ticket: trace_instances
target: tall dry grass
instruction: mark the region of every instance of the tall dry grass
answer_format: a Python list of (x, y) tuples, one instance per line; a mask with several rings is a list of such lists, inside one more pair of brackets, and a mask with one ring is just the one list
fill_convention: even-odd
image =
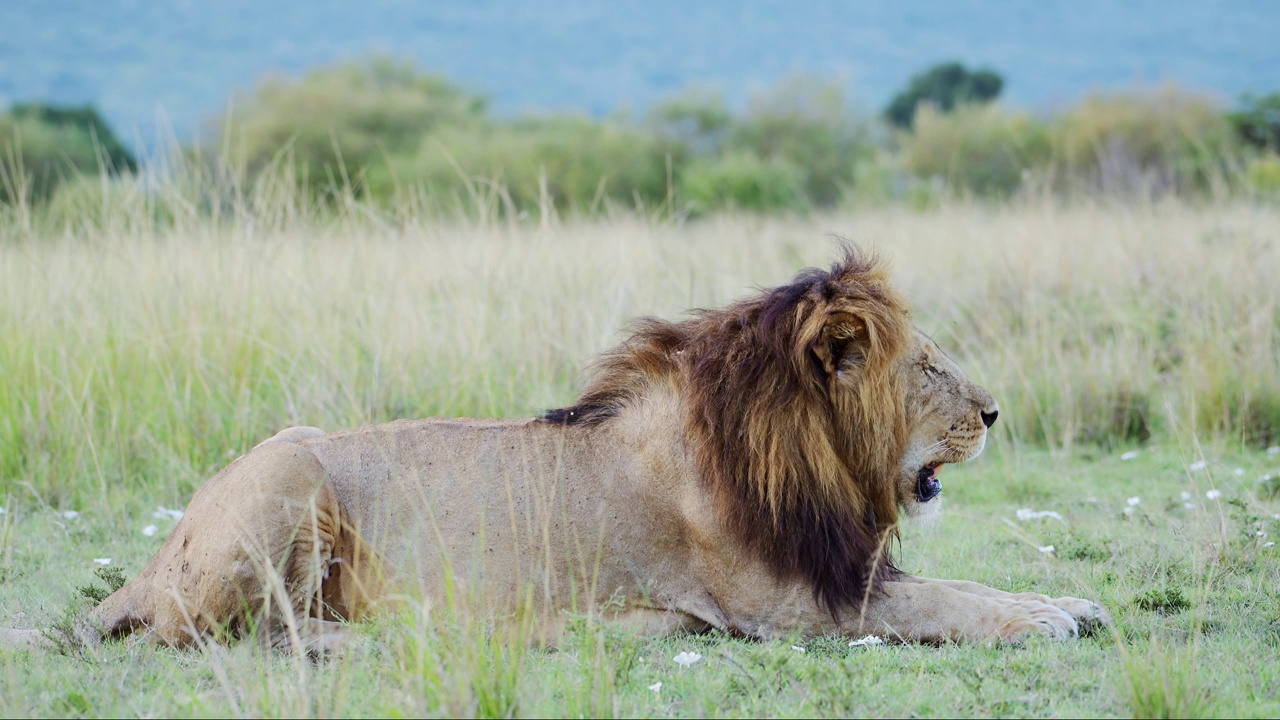
[(1124, 446), (1176, 428), (1246, 444), (1274, 444), (1280, 437), (1280, 294), (1274, 273), (1280, 266), (1280, 208), (1245, 204), (1070, 204), (1038, 200), (998, 207), (959, 203), (920, 213), (893, 207), (802, 218), (723, 216), (683, 224), (629, 214), (595, 221), (497, 221), (497, 214), (471, 221), (425, 222), (351, 203), (334, 216), (260, 197), (221, 214), (172, 212), (174, 197), (123, 187), (95, 219), (73, 223), (8, 214), (0, 228), (0, 497), (25, 482), (49, 504), (118, 499), (121, 488), (164, 492), (176, 503), (223, 461), (283, 426), (300, 423), (332, 428), (424, 415), (523, 416), (569, 401), (591, 356), (619, 340), (629, 318), (649, 314), (672, 316), (788, 280), (800, 268), (833, 260), (836, 234), (884, 254), (916, 308), (916, 322), (994, 393), (1003, 406), (999, 432), (1020, 443), (1065, 447), (1082, 441)]
[[(556, 653), (529, 648), (524, 634), (421, 604), (356, 628), (365, 641), (354, 653), (319, 665), (238, 646), (174, 655), (115, 645), (89, 672), (54, 658), (0, 658), (0, 683), (16, 707), (68, 713), (294, 715), (385, 713), (508, 716), (526, 714), (896, 714), (942, 707), (979, 714), (1068, 714), (1117, 712), (1109, 690), (1077, 691), (1081, 678), (1109, 667), (1128, 681), (1121, 694), (1134, 713), (1208, 712), (1203, 687), (1235, 673), (1278, 604), (1260, 588), (1275, 562), (1257, 536), (1211, 587), (1201, 570), (1228, 535), (1220, 507), (1215, 526), (1175, 498), (1184, 486), (1198, 499), (1205, 491), (1167, 461), (1196, 440), (1241, 448), (1280, 441), (1279, 207), (1238, 202), (1068, 203), (1031, 197), (1012, 204), (944, 203), (925, 212), (885, 206), (803, 218), (715, 215), (690, 223), (632, 213), (563, 221), (546, 208), (523, 222), (504, 210), (501, 187), (474, 187), (463, 214), (441, 217), (428, 201), (378, 209), (347, 195), (325, 208), (296, 193), (285, 168), (278, 182), (176, 174), (167, 181), (86, 183), (61, 206), (0, 205), (0, 508), (0, 619), (32, 625), (88, 576), (100, 554), (136, 569), (164, 535), (144, 534), (153, 506), (183, 507), (193, 489), (226, 461), (282, 427), (296, 423), (338, 428), (411, 415), (530, 415), (572, 399), (591, 356), (618, 341), (629, 318), (718, 304), (836, 257), (836, 234), (883, 253), (915, 307), (916, 321), (1002, 402), (992, 452), (1028, 456), (956, 473), (984, 474), (984, 483), (956, 482), (946, 543), (909, 537), (904, 568), (983, 580), (1005, 588), (1103, 596), (1127, 635), (1129, 656), (1093, 641), (1006, 657), (983, 649), (906, 648), (858, 657), (842, 640), (814, 640), (806, 657), (786, 643), (753, 645), (719, 637), (645, 641), (597, 627), (580, 627)], [(1147, 652), (1139, 640), (1211, 626), (1147, 612), (1127, 602), (1154, 579), (1171, 586), (1204, 584), (1207, 606), (1263, 608), (1220, 618), (1203, 654)], [(1060, 508), (1071, 523), (1026, 527), (1026, 542), (1009, 542), (990, 513), (1031, 499)], [(1061, 450), (1079, 445), (1134, 446), (1150, 439), (1156, 447), (1131, 464), (1103, 459), (1085, 468)], [(670, 656), (692, 647), (708, 654), (704, 674), (673, 667)], [(135, 668), (142, 667), (144, 691), (99, 696)], [(1257, 506), (1250, 476), (1225, 489)], [(1235, 679), (1227, 698), (1252, 698), (1252, 686)], [(1147, 498), (1132, 517), (1118, 509), (1135, 493)], [(86, 511), (77, 521), (46, 509)], [(1036, 548), (1057, 544), (1062, 560)], [(864, 678), (884, 692), (863, 693)], [(1026, 476), (1061, 475), (1054, 484)]]

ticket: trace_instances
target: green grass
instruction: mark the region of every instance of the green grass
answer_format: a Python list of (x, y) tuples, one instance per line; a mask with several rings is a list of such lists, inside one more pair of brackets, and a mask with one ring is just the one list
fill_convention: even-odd
[[(0, 213), (0, 508), (0, 627), (48, 627), (87, 607), (79, 588), (104, 586), (95, 557), (135, 575), (174, 523), (151, 515), (157, 507), (182, 508), (195, 488), (228, 460), (282, 427), (303, 423), (334, 429), (404, 416), (526, 416), (572, 398), (590, 356), (616, 342), (627, 318), (719, 303), (833, 258), (832, 231), (881, 249), (916, 307), (916, 322), (1001, 401), (1001, 415), (984, 458), (946, 471), (946, 510), (935, 523), (905, 531), (898, 560), (907, 572), (1098, 600), (1115, 615), (1115, 632), (1064, 644), (1036, 640), (1022, 647), (848, 646), (847, 639), (821, 638), (762, 644), (713, 634), (647, 641), (577, 619), (567, 642), (554, 650), (529, 645), (527, 624), (480, 621), (417, 605), (357, 627), (359, 639), (350, 652), (316, 663), (242, 643), (180, 652), (121, 642), (67, 655), (0, 650), (0, 696), (5, 715), (658, 715), (992, 715), (1275, 716), (1280, 675), (1280, 557), (1268, 542), (1280, 533), (1280, 498), (1264, 476), (1280, 476), (1280, 389), (1279, 209), (1245, 204), (940, 206), (922, 215), (894, 208), (793, 219), (717, 216), (686, 225), (627, 215), (600, 222), (432, 224), (358, 205), (327, 219), (248, 199), (216, 219), (194, 212), (164, 226), (146, 220), (167, 189), (147, 199), (125, 198), (90, 224)], [(1017, 520), (1021, 508), (1057, 511), (1064, 519)], [(682, 650), (705, 656), (688, 669), (671, 661)]]
[[(1280, 554), (1245, 536), (1227, 500), (1239, 499), (1260, 515), (1270, 538), (1280, 533), (1280, 503), (1254, 498), (1255, 477), (1280, 467), (1280, 456), (1246, 451), (1216, 453), (1208, 469), (1187, 475), (1178, 448), (1153, 445), (1129, 462), (1108, 454), (1000, 450), (947, 474), (946, 513), (931, 526), (909, 528), (902, 541), (901, 567), (913, 573), (971, 579), (1006, 589), (1093, 597), (1115, 614), (1115, 633), (1064, 643), (1033, 641), (1022, 647), (896, 646), (849, 648), (847, 638), (814, 638), (762, 644), (715, 634), (646, 641), (580, 620), (565, 645), (555, 650), (528, 647), (517, 633), (416, 608), (360, 626), (360, 641), (345, 655), (317, 663), (259, 649), (251, 642), (184, 652), (118, 642), (86, 657), (37, 652), (0, 652), (0, 682), (8, 714), (173, 715), (624, 715), (669, 716), (824, 715), (920, 716), (997, 715), (1274, 716), (1280, 672), (1280, 600), (1274, 592)], [(88, 511), (75, 520), (22, 501), (11, 513), (0, 612), (8, 624), (33, 626), (56, 616), (78, 596), (75, 587), (94, 581), (94, 557), (108, 556), (128, 573), (136, 572), (163, 539), (142, 535), (143, 526), (159, 522), (145, 512), (118, 518)], [(1065, 519), (1016, 520), (1016, 510), (1025, 507), (1057, 510)], [(1185, 598), (1186, 606), (1150, 605), (1152, 592)], [(671, 659), (687, 649), (705, 657), (686, 669)], [(1043, 489), (1029, 505), (1022, 483), (1030, 477)], [(1210, 485), (1224, 493), (1216, 502), (1203, 496)], [(1132, 516), (1122, 512), (1134, 496), (1141, 498)], [(1072, 548), (1091, 548), (1086, 558), (1073, 559)], [(1192, 492), (1194, 509), (1184, 508), (1183, 491)]]

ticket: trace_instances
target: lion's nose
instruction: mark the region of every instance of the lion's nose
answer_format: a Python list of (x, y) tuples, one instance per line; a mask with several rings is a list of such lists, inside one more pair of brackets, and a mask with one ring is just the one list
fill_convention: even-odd
[(991, 411), (981, 411), (980, 416), (983, 423), (986, 428), (990, 428), (995, 422), (998, 416), (998, 409), (993, 408)]

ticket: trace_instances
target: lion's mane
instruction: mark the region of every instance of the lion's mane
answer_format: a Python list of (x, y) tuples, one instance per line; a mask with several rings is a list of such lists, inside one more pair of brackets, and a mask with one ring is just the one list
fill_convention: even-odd
[(816, 598), (836, 614), (844, 607), (858, 607), (880, 582), (895, 573), (888, 551), (897, 523), (896, 475), (906, 441), (906, 409), (893, 365), (908, 345), (911, 327), (907, 304), (888, 284), (887, 274), (876, 258), (852, 249), (828, 271), (813, 268), (800, 273), (793, 282), (719, 309), (698, 311), (682, 323), (650, 318), (637, 321), (628, 340), (596, 361), (591, 381), (574, 405), (546, 413), (546, 420), (586, 425), (604, 423), (660, 383), (674, 382), (681, 393), (687, 441), (703, 482), (719, 501), (730, 530), (783, 577), (801, 573), (813, 586)]

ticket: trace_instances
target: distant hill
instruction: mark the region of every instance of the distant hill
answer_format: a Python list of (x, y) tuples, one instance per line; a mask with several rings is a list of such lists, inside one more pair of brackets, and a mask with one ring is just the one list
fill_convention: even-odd
[(717, 87), (739, 101), (753, 88), (794, 72), (847, 78), (852, 96), (875, 111), (915, 72), (937, 61), (952, 59), (996, 69), (1007, 79), (1006, 98), (1035, 109), (1075, 99), (1088, 90), (1170, 80), (1221, 94), (1228, 102), (1244, 91), (1269, 92), (1280, 86), (1280, 4), (1270, 0), (1234, 0), (1230, 3), (1169, 0), (1056, 0), (1032, 3), (994, 3), (986, 1), (810, 0), (803, 2), (725, 0), (624, 2), (481, 0), (458, 2), (299, 0), (143, 3), (63, 0), (46, 3), (0, 2), (0, 105), (28, 101), (97, 104), (124, 137), (153, 142), (155, 117), (161, 109), (180, 139), (191, 138), (209, 117), (220, 112), (235, 89), (247, 89), (266, 72), (298, 73), (314, 66), (379, 52), (406, 57), (489, 95), (500, 112), (577, 108), (596, 114), (646, 106), (656, 98), (691, 84)]

